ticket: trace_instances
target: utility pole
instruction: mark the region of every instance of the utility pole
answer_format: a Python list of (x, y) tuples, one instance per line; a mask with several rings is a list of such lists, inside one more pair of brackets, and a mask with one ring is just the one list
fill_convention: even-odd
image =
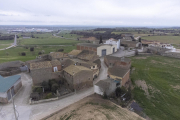
[(13, 98), (12, 94), (12, 90), (10, 89), (11, 96), (12, 100), (13, 106), (14, 111), (15, 119), (18, 120), (16, 113), (16, 111)]

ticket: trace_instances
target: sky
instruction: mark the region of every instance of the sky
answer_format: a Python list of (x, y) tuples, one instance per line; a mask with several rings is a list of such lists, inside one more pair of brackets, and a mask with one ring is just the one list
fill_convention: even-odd
[(180, 26), (180, 0), (0, 0), (0, 25), (75, 25), (96, 26)]

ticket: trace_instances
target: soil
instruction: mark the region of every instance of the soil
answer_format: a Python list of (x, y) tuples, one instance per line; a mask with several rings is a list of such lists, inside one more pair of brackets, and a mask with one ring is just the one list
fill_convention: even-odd
[(47, 118), (45, 119), (48, 120), (133, 120), (146, 120), (135, 113), (130, 111), (127, 109), (116, 105), (108, 100), (101, 98), (103, 97), (95, 94), (90, 96), (89, 96), (67, 107), (59, 111)]

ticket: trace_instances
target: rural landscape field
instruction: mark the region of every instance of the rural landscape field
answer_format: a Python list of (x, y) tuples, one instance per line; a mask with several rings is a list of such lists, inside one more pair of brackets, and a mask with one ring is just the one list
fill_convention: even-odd
[(159, 56), (140, 56), (136, 57), (132, 57), (132, 65), (134, 69), (134, 71), (132, 71), (131, 79), (135, 87), (133, 91), (134, 96), (135, 100), (137, 100), (144, 109), (145, 113), (153, 120), (177, 120), (180, 118), (179, 114), (180, 108), (179, 109), (180, 103), (180, 84), (179, 86), (180, 78), (179, 74), (180, 68), (180, 63), (179, 59), (165, 57)]

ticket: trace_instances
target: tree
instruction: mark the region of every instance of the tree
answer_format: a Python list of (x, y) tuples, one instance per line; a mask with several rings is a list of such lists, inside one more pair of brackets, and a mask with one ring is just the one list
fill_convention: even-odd
[(6, 56), (10, 55), (8, 54), (10, 53), (6, 52)]
[(100, 36), (100, 39), (99, 44), (103, 43), (102, 38), (102, 36)]
[(51, 91), (55, 93), (56, 93), (56, 91), (58, 88), (59, 87), (57, 83), (54, 83), (51, 88)]
[(116, 92), (116, 97), (119, 97), (121, 94), (121, 88), (119, 86), (117, 89), (116, 87), (115, 94)]
[(34, 51), (34, 47), (32, 47), (31, 46), (30, 51)]
[(39, 55), (43, 54), (42, 53), (41, 50), (38, 54)]
[(22, 56), (26, 56), (26, 53), (24, 52), (21, 53)]

